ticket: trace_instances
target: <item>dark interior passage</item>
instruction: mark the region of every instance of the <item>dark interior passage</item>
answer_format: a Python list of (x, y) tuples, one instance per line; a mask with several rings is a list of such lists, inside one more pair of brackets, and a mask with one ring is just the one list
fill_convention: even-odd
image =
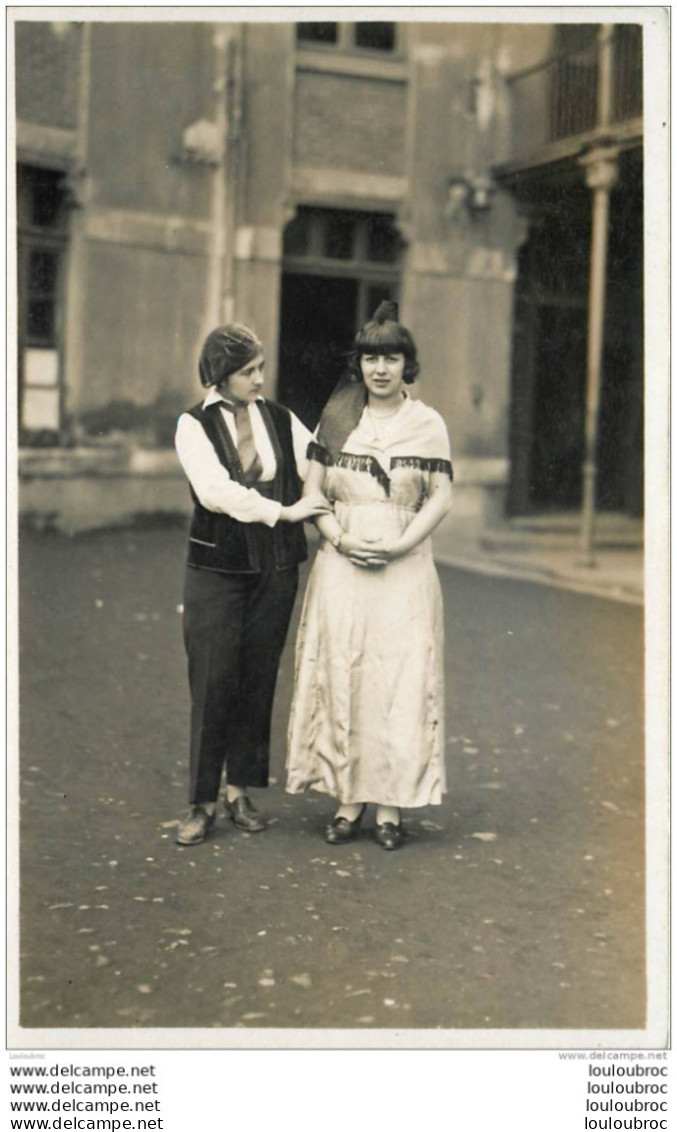
[(357, 280), (346, 278), (333, 278), (311, 275), (284, 274), (282, 283), (280, 349), (278, 376), (278, 399), (294, 411), (309, 427), (314, 428), (323, 407), (346, 367), (346, 360), (355, 333), (358, 286)]
[[(592, 196), (584, 184), (580, 170), (572, 165), (567, 177), (560, 168), (556, 177), (530, 175), (515, 189), (529, 217), (529, 236), (521, 251), (515, 298), (511, 411), (511, 478), (507, 508), (512, 515), (563, 509), (576, 509), (581, 505)], [(629, 152), (621, 158), (618, 185), (611, 196), (610, 207), (603, 369), (597, 452), (597, 507), (639, 517), (643, 509), (643, 319), (642, 162), (639, 153)]]

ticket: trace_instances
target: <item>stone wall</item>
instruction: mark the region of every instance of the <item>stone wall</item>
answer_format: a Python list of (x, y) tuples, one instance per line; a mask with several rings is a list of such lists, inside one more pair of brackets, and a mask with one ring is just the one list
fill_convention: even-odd
[[(71, 316), (65, 349), (68, 422), (75, 445), (128, 443), (125, 469), (92, 488), (74, 456), (75, 478), (59, 474), (44, 475), (51, 498), (80, 489), (82, 517), (98, 493), (117, 498), (122, 513), (132, 513), (138, 500), (169, 507), (176, 485), (137, 492), (134, 451), (170, 443), (176, 414), (199, 398), (196, 365), (213, 272), (215, 186), (223, 178), (226, 242), (223, 266), (221, 316), (252, 322), (266, 343), (270, 367), (269, 391), (274, 395), (284, 226), (301, 204), (395, 212), (405, 241), (401, 285), (401, 315), (417, 336), (424, 368), (419, 394), (442, 412), (449, 425), (461, 472), (456, 498), (466, 485), (466, 508), (482, 518), (497, 512), (505, 480), (514, 262), (519, 233), (510, 199), (495, 193), (488, 210), (474, 214), (466, 202), (452, 209), (449, 184), (489, 174), (505, 108), (495, 70), (510, 34), (487, 25), (408, 24), (404, 56), (379, 60), (296, 51), (293, 23), (262, 22), (230, 27), (236, 40), (225, 93), (230, 115), (224, 167), (187, 159), (181, 145), (188, 125), (215, 119), (214, 25), (185, 23), (99, 23), (91, 26), (86, 136), (79, 139), (85, 171), (73, 225), (72, 269), (79, 314)], [(31, 120), (75, 127), (78, 77), (76, 29), (61, 38), (46, 25), (34, 24), (19, 43), (20, 109)], [(57, 76), (53, 122), (41, 86), (29, 82), (36, 58), (42, 71)], [(26, 483), (26, 507), (33, 513), (39, 493), (37, 463)]]

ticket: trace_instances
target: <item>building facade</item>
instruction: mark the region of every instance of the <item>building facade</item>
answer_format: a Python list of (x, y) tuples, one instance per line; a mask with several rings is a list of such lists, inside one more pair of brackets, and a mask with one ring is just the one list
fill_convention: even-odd
[(153, 511), (186, 511), (190, 502), (170, 447), (176, 415), (199, 397), (196, 363), (202, 338), (216, 323), (236, 319), (254, 324), (267, 346), (270, 392), (312, 425), (340, 374), (354, 332), (383, 297), (395, 297), (419, 344), (422, 366), (421, 395), (446, 417), (454, 446), (457, 490), (454, 521), (485, 527), (507, 515), (580, 506), (583, 479), (593, 202), (590, 168), (614, 166), (608, 208), (596, 493), (598, 506), (639, 515), (642, 508), (642, 28), (632, 26), (417, 23), (50, 23), (19, 20), (15, 25), (16, 79), (18, 341), (21, 508), (25, 516), (73, 529)]

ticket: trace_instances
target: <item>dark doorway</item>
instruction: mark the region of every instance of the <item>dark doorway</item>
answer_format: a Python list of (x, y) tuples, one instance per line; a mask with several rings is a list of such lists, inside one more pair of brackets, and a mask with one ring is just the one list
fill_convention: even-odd
[(356, 327), (358, 283), (355, 279), (327, 278), (311, 275), (284, 274), (282, 280), (280, 352), (278, 382), (278, 398), (296, 413), (308, 427), (314, 428), (323, 407), (346, 367), (346, 358)]
[(585, 391), (587, 312), (575, 306), (542, 305), (537, 307), (536, 346), (535, 364), (542, 379), (536, 385), (533, 408), (533, 434), (530, 458), (530, 501), (536, 509), (552, 507), (567, 509), (580, 503)]
[(315, 427), (325, 403), (346, 368), (348, 356), (356, 331), (370, 316), (382, 300), (397, 297), (401, 241), (392, 214), (300, 206), (285, 231), (280, 313), (280, 339), (277, 396), (311, 428)]
[[(573, 165), (538, 176), (531, 175), (517, 188), (530, 216), (529, 237), (520, 254), (514, 318), (511, 414), (511, 477), (507, 508), (512, 516), (581, 507), (586, 374), (587, 314), (590, 247), (591, 195), (583, 183), (581, 171)], [(597, 507), (641, 516), (643, 493), (643, 415), (642, 162), (638, 151), (622, 156), (618, 187), (611, 196), (607, 277), (604, 355), (597, 456)]]

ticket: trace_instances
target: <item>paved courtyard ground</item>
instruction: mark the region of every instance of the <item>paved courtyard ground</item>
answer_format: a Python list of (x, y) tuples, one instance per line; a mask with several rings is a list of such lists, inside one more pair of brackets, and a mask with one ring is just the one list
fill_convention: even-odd
[(642, 610), (638, 606), (442, 567), (446, 622), (448, 795), (444, 806), (406, 813), (407, 845), (387, 855), (372, 840), (369, 821), (360, 841), (340, 848), (326, 846), (321, 835), (334, 804), (318, 794), (294, 799), (284, 793), (284, 731), (291, 690), (292, 632), (285, 655), (275, 711), (271, 788), (255, 798), (272, 822), (265, 835), (242, 835), (221, 815), (212, 837), (201, 847), (180, 850), (174, 843), (175, 820), (185, 808), (188, 705), (179, 614), (185, 534), (177, 528), (107, 531), (72, 538), (28, 533), (21, 539), (21, 1026), (28, 1028), (83, 1028), (590, 1029), (641, 1028), (645, 1010), (642, 685)]

